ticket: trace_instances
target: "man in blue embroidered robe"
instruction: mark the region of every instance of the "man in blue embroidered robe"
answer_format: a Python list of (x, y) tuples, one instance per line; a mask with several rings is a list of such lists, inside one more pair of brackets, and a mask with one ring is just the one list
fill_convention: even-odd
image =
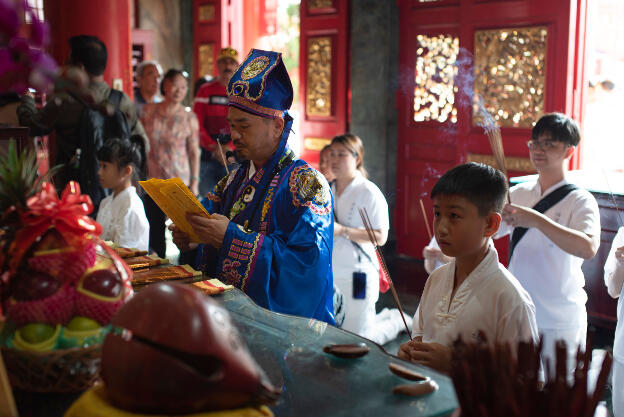
[[(292, 102), (292, 85), (279, 53), (256, 50), (252, 50), (233, 76), (228, 86), (229, 108), (228, 119), (232, 138), (238, 157), (244, 160), (240, 167), (221, 180), (202, 202), (212, 218), (189, 215), (188, 219), (202, 243), (200, 267), (207, 275), (216, 277), (243, 290), (259, 305), (273, 311), (313, 318), (333, 324), (333, 283), (331, 261), (333, 238), (332, 198), (325, 178), (304, 161), (297, 159), (286, 145), (293, 120), (287, 112)], [(188, 236), (173, 226), (174, 242), (183, 250), (191, 247)]]

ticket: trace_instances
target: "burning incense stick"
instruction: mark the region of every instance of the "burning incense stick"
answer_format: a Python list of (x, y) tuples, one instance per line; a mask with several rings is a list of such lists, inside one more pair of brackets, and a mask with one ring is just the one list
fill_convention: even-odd
[(411, 330), (407, 324), (402, 307), (388, 269), (384, 258), (376, 239), (366, 208), (362, 209), (358, 209), (370, 241), (374, 247), (380, 263), (380, 269), (382, 267), (388, 279), (389, 284), (395, 303), (399, 311), (409, 338), (412, 340)]
[(609, 184), (608, 178), (605, 170), (603, 169), (602, 168), (602, 172), (606, 182), (607, 188), (611, 197), (613, 203), (619, 218), (620, 226), (624, 226), (624, 222), (622, 220), (622, 216), (619, 208), (613, 193)]
[[(498, 169), (507, 177), (507, 171), (506, 162), (500, 129), (498, 125), (494, 123), (490, 125), (485, 127), (485, 131), (488, 137), (489, 141), (493, 154), (494, 159)], [(510, 195), (508, 190), (507, 195), (507, 200), (510, 204)]]
[(420, 204), (421, 210), (425, 224), (428, 236), (430, 241), (431, 241), (433, 236), (429, 225), (427, 216), (423, 201), (422, 199), (419, 200)]
[(229, 175), (229, 173), (228, 164), (226, 159), (220, 142), (217, 139), (217, 143), (219, 150), (220, 154), (222, 158), (227, 175)]

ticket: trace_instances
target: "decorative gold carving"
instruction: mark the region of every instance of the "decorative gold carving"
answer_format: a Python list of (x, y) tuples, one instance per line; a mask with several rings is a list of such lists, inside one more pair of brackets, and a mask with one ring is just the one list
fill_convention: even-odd
[(457, 109), (455, 105), (455, 93), (458, 89), (454, 85), (454, 80), (459, 68), (455, 65), (459, 49), (459, 38), (448, 35), (429, 36), (425, 35), (417, 35), (414, 99), (414, 122), (435, 121), (442, 123), (449, 121), (453, 123), (457, 123)]
[(215, 5), (213, 4), (203, 4), (198, 7), (198, 21), (201, 22), (213, 21), (215, 18)]
[(327, 138), (317, 138), (309, 137), (304, 139), (304, 149), (314, 151), (320, 151), (327, 145), (331, 143), (331, 139)]
[(306, 97), (306, 114), (309, 116), (331, 116), (331, 70), (332, 48), (332, 37), (313, 37), (308, 39), (307, 74)]
[[(529, 158), (515, 157), (505, 157), (507, 171), (517, 171), (534, 173), (536, 171), (534, 167)], [(486, 164), (495, 167), (497, 167), (495, 160), (493, 156), (494, 155), (476, 154), (469, 153), (467, 156), (467, 162), (477, 162)]]
[(475, 69), (473, 115), (473, 124), (478, 125), (483, 121), (482, 112), (484, 108), (501, 126), (524, 127), (532, 127), (542, 114), (544, 110), (546, 50), (548, 30), (545, 26), (511, 28), (476, 31), (474, 60)]
[(334, 3), (333, 0), (308, 0), (308, 10), (325, 9), (334, 7)]
[(199, 67), (199, 72), (200, 76), (208, 75), (212, 76), (214, 72), (214, 43), (205, 43), (199, 45), (198, 55)]
[(241, 72), (241, 78), (244, 80), (248, 80), (255, 77), (263, 71), (269, 64), (269, 59), (265, 56), (259, 56), (254, 59), (249, 63), (245, 67)]

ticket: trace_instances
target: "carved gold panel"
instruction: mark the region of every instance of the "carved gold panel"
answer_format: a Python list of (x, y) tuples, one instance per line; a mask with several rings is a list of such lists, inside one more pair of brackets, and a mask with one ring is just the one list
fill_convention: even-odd
[(309, 116), (331, 116), (331, 81), (332, 37), (312, 37), (308, 39), (307, 68), (306, 101), (306, 114)]
[(304, 149), (308, 150), (317, 151), (321, 151), (325, 146), (330, 144), (331, 143), (331, 139), (327, 138), (318, 138), (308, 137), (304, 139)]
[(453, 123), (457, 123), (457, 109), (455, 103), (455, 95), (457, 88), (454, 84), (454, 80), (457, 74), (458, 68), (455, 64), (459, 50), (459, 38), (454, 36), (441, 34), (436, 36), (417, 35), (416, 52), (413, 120), (417, 122), (434, 121), (442, 123), (449, 121)]
[(483, 111), (487, 111), (492, 118), (502, 126), (522, 127), (531, 128), (544, 111), (546, 62), (546, 50), (548, 30), (544, 25), (533, 27), (511, 28), (475, 31), (474, 66), (475, 70), (473, 112), (473, 124), (478, 125), (483, 123)]
[(201, 77), (202, 76), (208, 75), (212, 76), (214, 69), (214, 43), (204, 43), (199, 45), (198, 58), (199, 73)]
[[(515, 157), (510, 157), (506, 156), (505, 159), (506, 167), (508, 171), (518, 171), (534, 173), (536, 171), (534, 167), (529, 158)], [(494, 155), (476, 154), (469, 153), (467, 156), (467, 162), (477, 162), (486, 164), (496, 168), (497, 165), (493, 156)]]
[(332, 0), (308, 0), (308, 10), (325, 9), (334, 7), (334, 1)]
[(213, 21), (215, 18), (215, 5), (213, 4), (203, 4), (198, 7), (198, 21), (201, 22)]

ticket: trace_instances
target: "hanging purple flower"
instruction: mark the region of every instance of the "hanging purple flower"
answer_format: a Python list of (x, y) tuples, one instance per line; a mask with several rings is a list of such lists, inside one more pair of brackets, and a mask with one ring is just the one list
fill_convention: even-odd
[[(47, 91), (55, 77), (57, 66), (55, 62), (43, 49), (49, 43), (49, 29), (47, 24), (39, 20), (36, 14), (25, 1), (0, 0), (0, 92), (11, 91), (22, 93), (27, 87), (33, 87), (41, 91)], [(31, 22), (29, 39), (18, 36), (20, 25), (24, 23), (20, 21), (20, 15), (29, 16)]]
[(31, 26), (31, 45), (39, 47), (46, 47), (49, 42), (49, 28), (47, 24), (37, 19), (33, 19)]

